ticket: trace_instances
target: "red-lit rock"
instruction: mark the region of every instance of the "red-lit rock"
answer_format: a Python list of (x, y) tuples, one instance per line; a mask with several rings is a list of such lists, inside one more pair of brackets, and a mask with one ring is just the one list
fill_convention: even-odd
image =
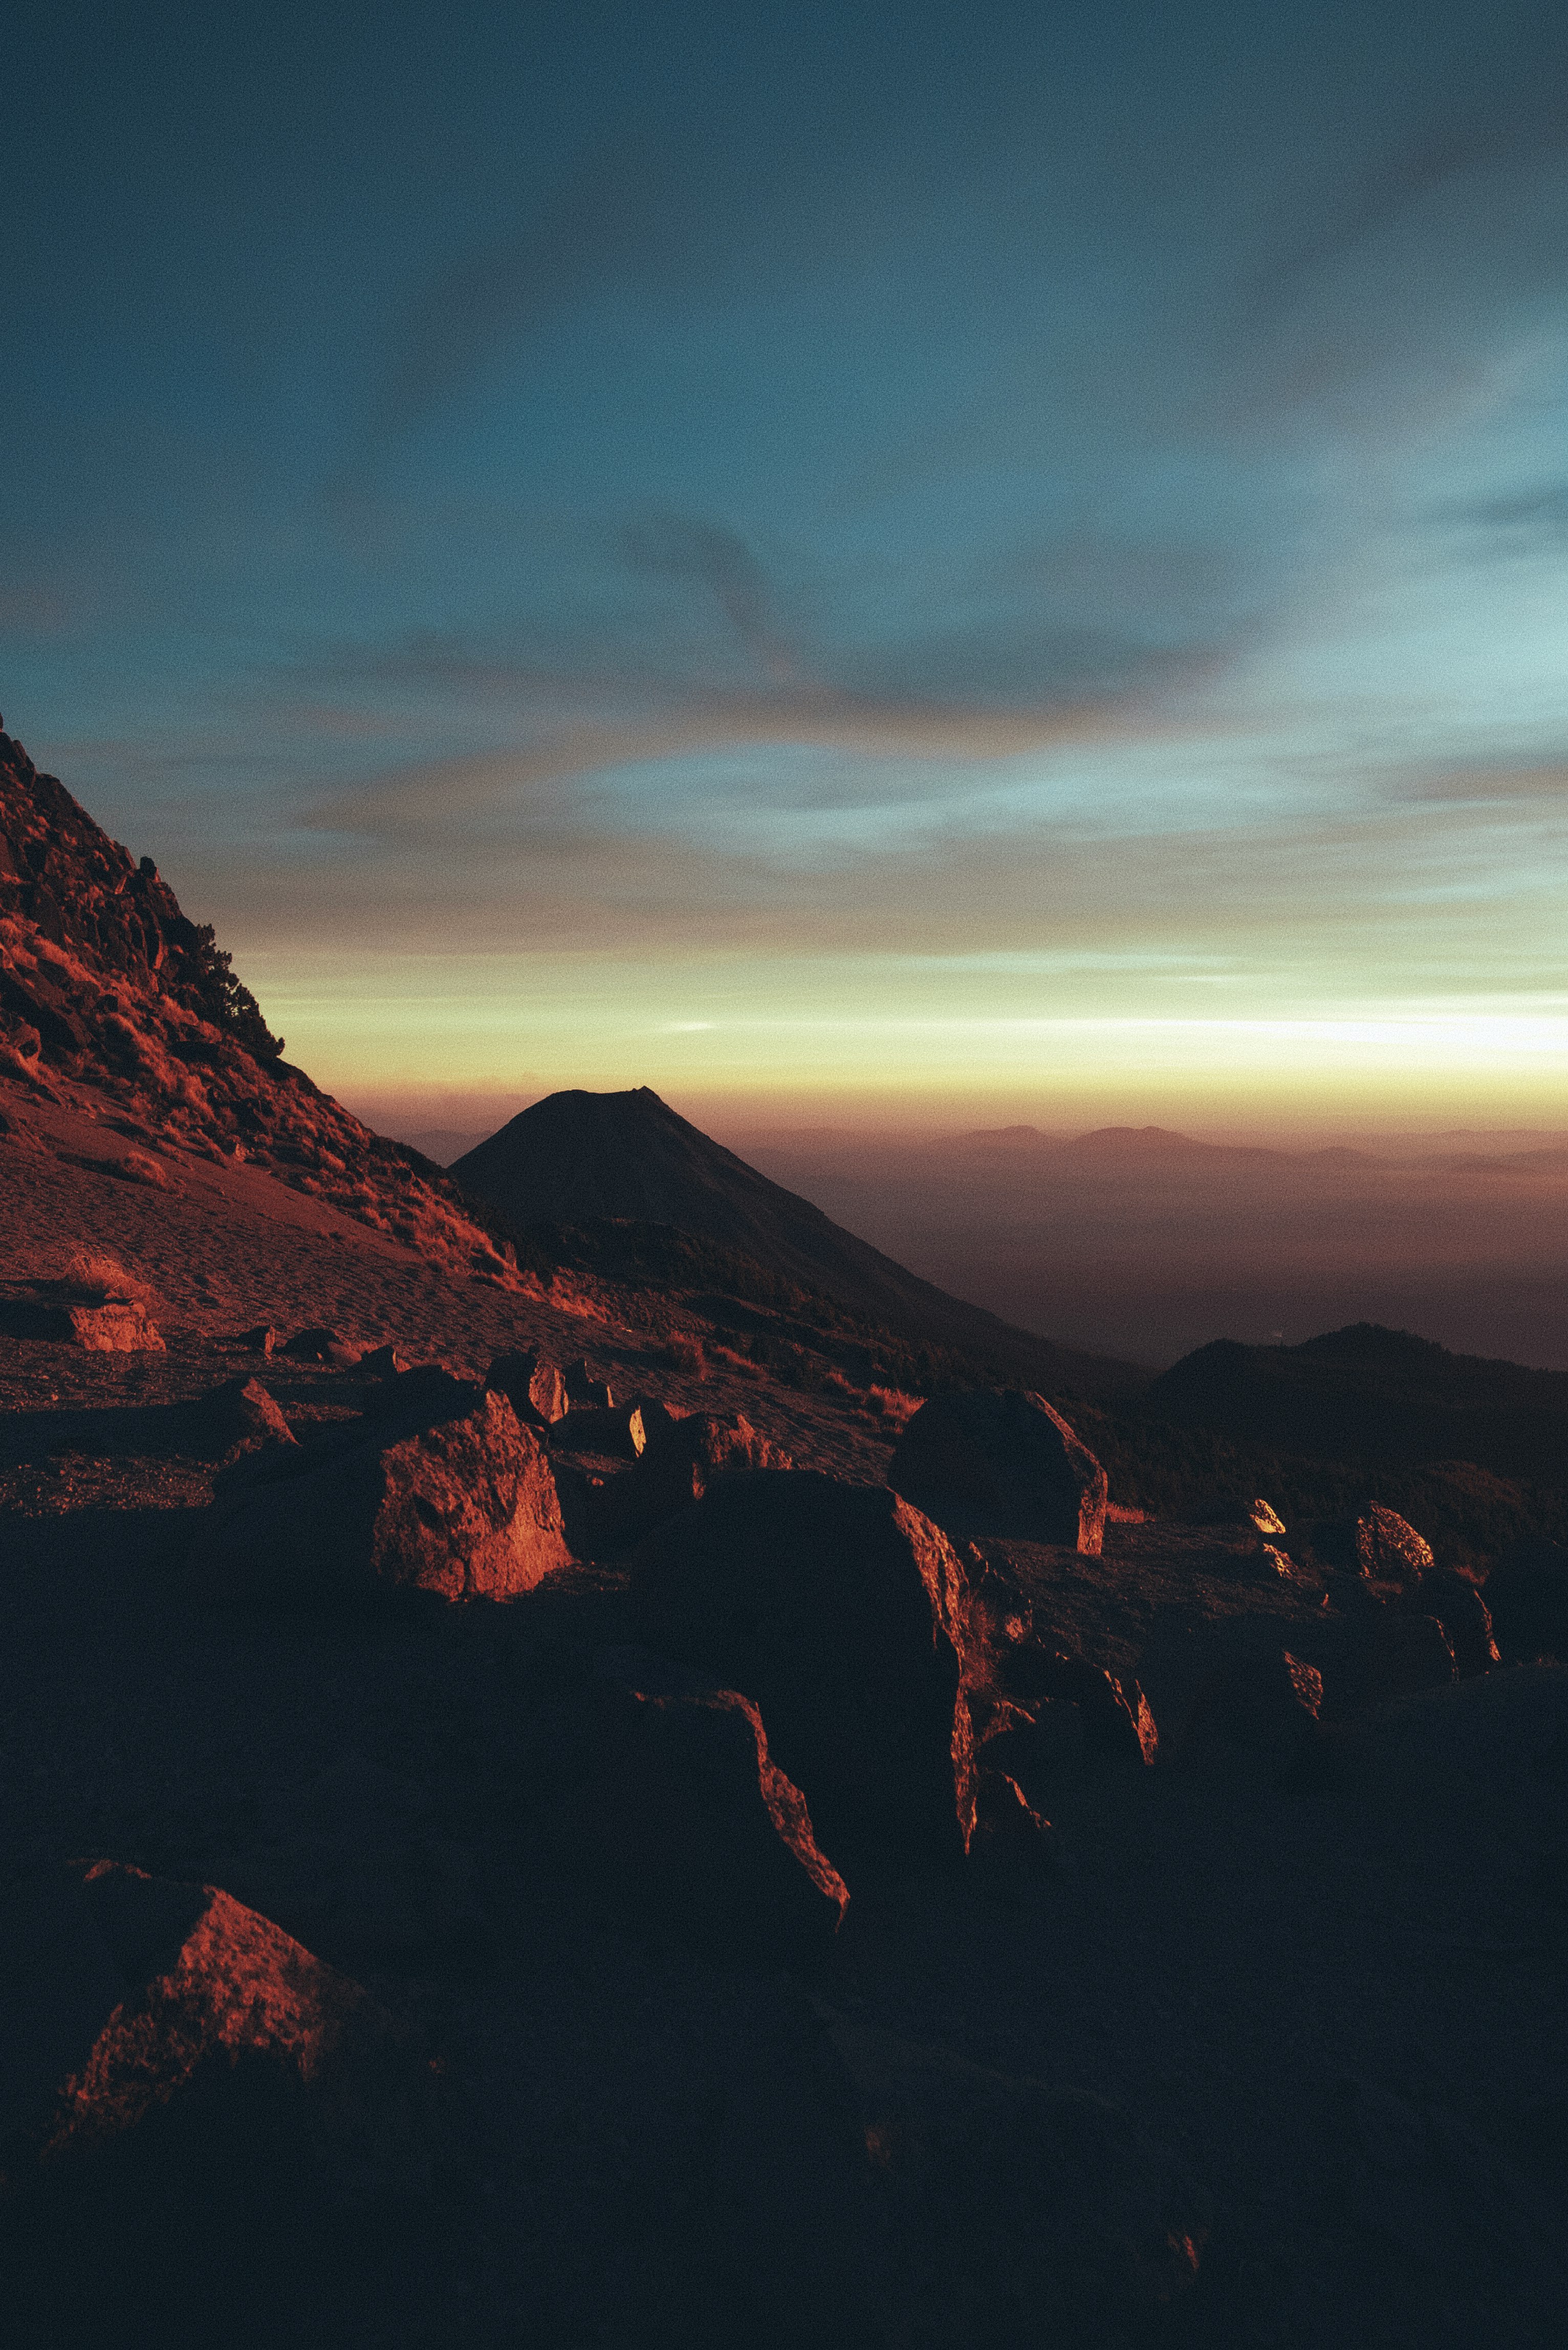
[(410, 1430), (396, 1417), (369, 1422), (369, 1433), (317, 1461), (308, 1453), (268, 1459), (254, 1482), (240, 1481), (218, 1496), (199, 1552), (198, 1586), (213, 1597), (316, 1605), (419, 1590), (450, 1599), (509, 1599), (570, 1562), (555, 1478), (537, 1437), (520, 1426), (506, 1399), (489, 1391), (464, 1410), (459, 1390), (457, 1416)]

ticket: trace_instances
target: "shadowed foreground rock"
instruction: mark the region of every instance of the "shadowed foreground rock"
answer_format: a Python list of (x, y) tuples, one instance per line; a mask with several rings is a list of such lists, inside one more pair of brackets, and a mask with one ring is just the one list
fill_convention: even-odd
[(549, 1829), (561, 1858), (639, 1922), (654, 1921), (714, 1954), (776, 1965), (809, 1956), (829, 1944), (849, 1903), (849, 1891), (819, 1847), (804, 1795), (772, 1759), (762, 1716), (751, 1700), (638, 1650), (607, 1650), (598, 1659), (594, 1685), (585, 1692), (570, 1742), (577, 1755), (574, 1782), (553, 1808)]
[[(570, 1560), (554, 1475), (537, 1438), (520, 1425), (505, 1398), (482, 1390), (478, 1401), (452, 1418), (410, 1430), (395, 1411), (370, 1423), (370, 1433), (322, 1459), (273, 1452), (219, 1495), (197, 1545), (192, 1579), (206, 1595), (228, 1600), (322, 1605), (379, 1594), (422, 1591), (448, 1599), (507, 1598), (530, 1589)], [(470, 1390), (453, 1380), (459, 1402)]]
[(1195, 2282), (1209, 2222), (1209, 2199), (1163, 2149), (1149, 2143), (1127, 2111), (1098, 2098), (987, 2071), (942, 2049), (913, 2045), (836, 2014), (828, 2019), (833, 2044), (856, 2085), (868, 2151), (881, 2189), (889, 2248), (891, 2340), (929, 2350), (964, 2350), (1002, 2342), (1087, 2345), (1149, 2338), (1146, 2330)]
[(764, 1471), (717, 1480), (701, 1501), (650, 1536), (631, 1559), (634, 1603), (649, 1637), (666, 1654), (707, 1671), (759, 1704), (775, 1761), (802, 1791), (827, 1848), (838, 1855), (875, 1843), (959, 1853), (973, 1825), (972, 1757), (969, 1711), (960, 1688), (964, 1617), (962, 1573), (941, 1531), (886, 1488), (852, 1486), (818, 1472)]
[(361, 1989), (224, 1893), (101, 1861), (72, 1864), (7, 1896), (0, 1934), (5, 1997), (0, 2017), (0, 2241), (5, 2258), (8, 2336), (16, 2342), (181, 2339), (200, 2311), (213, 2339), (244, 2339), (258, 2288), (276, 2318), (291, 2262), (306, 2262), (327, 2226), (350, 2266), (351, 2216), (383, 2202), (416, 2205), (429, 2190), (434, 2137), (431, 2069), (400, 2048), (389, 2019)]
[(888, 1471), (888, 1482), (940, 1523), (961, 1533), (1009, 1534), (1098, 1554), (1102, 1546), (1107, 1495), (1106, 1473), (1063, 1418), (1040, 1396), (1017, 1390), (977, 1389), (934, 1397), (910, 1419), (898, 1439)]

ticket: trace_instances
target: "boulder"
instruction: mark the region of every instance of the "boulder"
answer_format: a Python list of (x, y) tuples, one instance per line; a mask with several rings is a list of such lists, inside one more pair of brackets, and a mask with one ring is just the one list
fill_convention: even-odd
[(313, 1326), (298, 1331), (282, 1347), (281, 1352), (291, 1358), (326, 1363), (340, 1367), (355, 1367), (361, 1359), (360, 1350), (330, 1327)]
[(540, 1357), (536, 1350), (520, 1350), (499, 1355), (492, 1363), (485, 1376), (484, 1385), (507, 1396), (522, 1422), (550, 1425), (566, 1417), (569, 1406), (566, 1379), (556, 1365)]
[(195, 1574), (203, 1593), (234, 1600), (329, 1605), (378, 1595), (425, 1592), (448, 1599), (509, 1598), (531, 1588), (570, 1561), (554, 1475), (537, 1436), (521, 1426), (504, 1397), (483, 1390), (468, 1409), (456, 1398), (453, 1417), (411, 1429), (395, 1412), (320, 1460), (302, 1447), (297, 1456), (258, 1460), (256, 1472), (217, 1494), (196, 1554)]
[(199, 1399), (192, 1409), (199, 1445), (209, 1454), (223, 1455), (271, 1442), (287, 1446), (296, 1441), (279, 1406), (258, 1379), (253, 1377), (228, 1380)]
[(1493, 1633), (1492, 1617), (1478, 1586), (1456, 1570), (1435, 1569), (1423, 1578), (1415, 1605), (1439, 1622), (1458, 1671), (1466, 1675), (1488, 1671), (1501, 1660)]
[(633, 1404), (629, 1410), (628, 1425), (633, 1454), (639, 1459), (652, 1443), (657, 1443), (662, 1435), (672, 1430), (682, 1416), (662, 1400), (643, 1399)]
[(1158, 1737), (1152, 1711), (1137, 1679), (1114, 1674), (1039, 1636), (1035, 1628), (1033, 1604), (1012, 1559), (1003, 1553), (988, 1557), (971, 1544), (964, 1553), (968, 1579), (966, 1618), (966, 1691), (978, 1732), (990, 1738), (1008, 1717), (1018, 1732), (1018, 1755), (1026, 1790), (1033, 1788), (1046, 1755), (1064, 1760), (1069, 1747), (1077, 1754), (1118, 1756), (1139, 1764), (1155, 1761)]
[(265, 1357), (270, 1357), (278, 1343), (278, 1334), (273, 1326), (262, 1324), (241, 1333), (234, 1344), (247, 1351), (260, 1354)]
[(365, 1374), (389, 1378), (406, 1372), (410, 1367), (409, 1362), (393, 1343), (389, 1342), (368, 1350), (359, 1357), (359, 1367)]
[(140, 1302), (112, 1300), (99, 1304), (70, 1304), (40, 1307), (36, 1314), (36, 1335), (53, 1338), (95, 1352), (115, 1353), (165, 1350), (163, 1339)]
[(1168, 2151), (1152, 2141), (1125, 2109), (1094, 2096), (986, 2070), (939, 2047), (921, 2047), (824, 2009), (834, 2046), (854, 2083), (887, 2237), (891, 2304), (898, 2314), (887, 2339), (968, 2345), (992, 2343), (1096, 2345), (1146, 2340), (1167, 2309), (1193, 2286), (1211, 2219), (1209, 2199)]
[(0, 2257), (5, 2258), (7, 2321), (16, 2341), (182, 2340), (198, 2311), (212, 2339), (250, 2338), (257, 2282), (270, 2291), (313, 2241), (324, 2251), (348, 2214), (382, 2199), (405, 2202), (428, 2191), (433, 2147), (431, 2071), (402, 2050), (389, 2020), (357, 1982), (325, 1964), (271, 1923), (214, 1887), (171, 1882), (105, 1860), (70, 1864), (7, 1893), (0, 1929)]
[(978, 1389), (931, 1398), (906, 1422), (888, 1471), (890, 1484), (952, 1532), (1005, 1534), (1061, 1544), (1095, 1555), (1102, 1548), (1107, 1487), (1106, 1473), (1063, 1418), (1037, 1394), (1016, 1390)]
[(848, 1907), (849, 1890), (817, 1845), (805, 1799), (773, 1758), (760, 1710), (749, 1698), (640, 1650), (603, 1651), (597, 1660), (597, 1687), (578, 1715), (571, 1739), (574, 1775), (549, 1815), (549, 1832), (558, 1855), (642, 1926), (654, 1921), (714, 1955), (783, 1965), (828, 1945)]
[(1179, 1750), (1183, 1762), (1201, 1762), (1238, 1752), (1262, 1762), (1276, 1777), (1289, 1779), (1308, 1764), (1317, 1747), (1324, 1700), (1324, 1681), (1318, 1670), (1286, 1649), (1272, 1648), (1265, 1652), (1235, 1654), (1217, 1663), (1193, 1695)]
[(1511, 1658), (1530, 1659), (1544, 1656), (1568, 1661), (1568, 1548), (1538, 1536), (1511, 1544), (1494, 1564), (1484, 1588), (1498, 1645)]
[(1356, 1523), (1355, 1535), (1356, 1560), (1360, 1574), (1373, 1581), (1397, 1583), (1407, 1588), (1419, 1584), (1433, 1565), (1433, 1555), (1428, 1543), (1396, 1512), (1372, 1502)]
[(941, 1531), (886, 1488), (851, 1485), (817, 1472), (765, 1470), (714, 1481), (699, 1503), (649, 1535), (630, 1560), (632, 1606), (658, 1648), (743, 1692), (761, 1707), (774, 1760), (806, 1796), (818, 1834), (836, 1856), (887, 1845), (957, 1855), (966, 1846), (973, 1818), (971, 1731), (961, 1681), (964, 1625), (963, 1572)]

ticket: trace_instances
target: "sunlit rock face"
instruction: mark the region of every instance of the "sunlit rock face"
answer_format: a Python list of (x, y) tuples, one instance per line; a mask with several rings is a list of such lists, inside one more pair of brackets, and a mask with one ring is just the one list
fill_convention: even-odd
[(502, 1261), (443, 1176), (405, 1149), (373, 1134), (281, 1057), (284, 1051), (209, 927), (190, 921), (148, 858), (138, 863), (100, 828), (56, 778), (38, 773), (19, 743), (0, 733), (0, 1069), (47, 1098), (63, 1080), (87, 1083), (109, 1098), (122, 1136), (147, 1149), (121, 1151), (118, 1172), (159, 1189), (171, 1186), (170, 1149), (225, 1167), (254, 1165), (446, 1263), (508, 1277)]

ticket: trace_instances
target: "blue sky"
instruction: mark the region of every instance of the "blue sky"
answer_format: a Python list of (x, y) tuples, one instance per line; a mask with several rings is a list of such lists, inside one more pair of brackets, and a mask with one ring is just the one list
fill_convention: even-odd
[(219, 928), (301, 1059), (349, 1100), (524, 1097), (553, 1084), (652, 1082), (679, 1097), (1175, 1112), (1555, 1116), (1568, 1051), (1562, 787), (1568, 774), (1568, 18), (1548, 7), (1311, 7), (275, 8), (219, 19), (143, 6), (22, 11), (0, 270), (9, 358), (0, 391), (0, 707), (32, 751)]

